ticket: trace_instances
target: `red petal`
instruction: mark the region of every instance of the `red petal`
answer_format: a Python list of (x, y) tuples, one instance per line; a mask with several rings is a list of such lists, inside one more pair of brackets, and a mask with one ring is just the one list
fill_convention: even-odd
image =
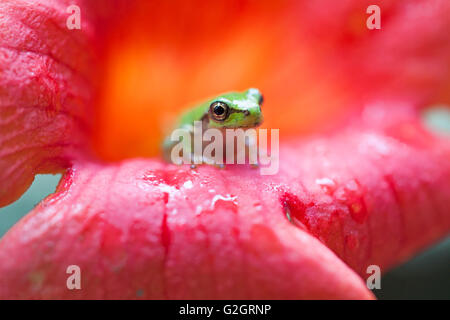
[[(165, 165), (149, 160), (136, 160), (104, 167), (91, 164), (79, 164), (65, 177), (57, 194), (48, 199), (3, 238), (0, 244), (0, 298), (137, 298), (143, 293), (142, 298), (162, 299), (233, 298), (370, 298), (370, 294), (362, 280), (314, 237), (288, 223), (283, 214), (278, 196), (270, 186), (260, 190), (261, 184), (249, 184), (233, 170), (222, 172), (210, 167), (200, 168), (197, 173), (188, 169)], [(69, 291), (66, 287), (66, 267), (73, 264), (79, 265), (82, 271), (82, 291)], [(237, 196), (237, 204), (216, 198), (221, 194), (225, 198), (229, 192)]]
[(36, 173), (57, 172), (66, 167), (69, 161), (79, 155), (79, 150), (86, 148), (86, 141), (92, 117), (91, 105), (94, 69), (93, 56), (88, 47), (90, 26), (87, 18), (83, 20), (82, 30), (68, 30), (66, 26), (67, 7), (54, 4), (48, 6), (43, 4), (14, 1), (1, 1), (0, 6), (0, 169), (0, 206), (4, 206), (18, 198), (30, 185)]
[[(368, 265), (379, 265), (383, 271), (449, 232), (450, 226), (447, 204), (450, 194), (450, 143), (422, 130), (412, 112), (389, 112), (383, 108), (375, 107), (366, 109), (363, 118), (354, 118), (349, 128), (326, 138), (318, 138), (282, 145), (280, 157), (280, 174), (273, 176), (260, 176), (256, 169), (230, 166), (222, 170), (207, 165), (191, 171), (187, 166), (177, 167), (150, 160), (129, 160), (117, 165), (78, 164), (65, 177), (56, 194), (45, 201), (7, 234), (0, 243), (1, 298), (137, 298), (215, 298), (371, 298), (363, 282), (326, 247), (330, 248), (347, 264), (364, 277)], [(69, 291), (65, 286), (67, 265), (78, 264), (82, 271), (82, 291)], [(294, 226), (286, 217), (287, 209), (294, 221)]]
[[(352, 94), (361, 98), (400, 97), (407, 97), (419, 103), (431, 103), (444, 100), (449, 102), (450, 68), (450, 18), (450, 2), (445, 0), (428, 1), (424, 0), (413, 1), (403, 0), (374, 2), (370, 0), (356, 0), (344, 1), (321, 0), (297, 2), (298, 8), (292, 11), (301, 25), (300, 32), (310, 40), (309, 46), (325, 56), (321, 63), (324, 67), (341, 73), (338, 81), (347, 81), (352, 90)], [(369, 30), (365, 24), (370, 15), (365, 10), (371, 5), (377, 5), (380, 9), (380, 30)]]

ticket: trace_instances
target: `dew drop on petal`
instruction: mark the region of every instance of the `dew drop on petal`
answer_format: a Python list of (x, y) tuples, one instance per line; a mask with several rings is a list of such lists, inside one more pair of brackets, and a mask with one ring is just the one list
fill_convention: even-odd
[(316, 179), (315, 182), (318, 185), (326, 192), (329, 193), (333, 193), (336, 187), (336, 183), (332, 179), (328, 178), (322, 178), (320, 179)]
[(184, 182), (183, 187), (186, 189), (191, 189), (193, 186), (193, 184), (191, 180), (187, 180), (189, 181)]
[(195, 214), (198, 215), (200, 215), (202, 212), (203, 211), (203, 207), (201, 205), (197, 205), (195, 210)]
[(354, 180), (350, 180), (346, 185), (346, 189), (347, 189), (351, 191), (357, 191), (358, 189), (358, 183)]
[(219, 195), (215, 195), (211, 202), (211, 204), (210, 209), (213, 210), (218, 206), (231, 208), (233, 212), (236, 212), (237, 208), (237, 196), (226, 195), (226, 196)]
[(260, 202), (255, 202), (253, 206), (254, 206), (255, 210), (259, 211), (262, 210), (262, 206)]

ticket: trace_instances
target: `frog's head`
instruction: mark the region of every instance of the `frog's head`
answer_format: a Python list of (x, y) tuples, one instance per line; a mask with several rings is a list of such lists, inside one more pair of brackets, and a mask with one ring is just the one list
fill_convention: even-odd
[(210, 101), (208, 115), (209, 113), (209, 126), (215, 128), (246, 128), (259, 126), (262, 122), (263, 118), (262, 117), (261, 106), (264, 98), (258, 89), (251, 88), (243, 92), (232, 92), (221, 95)]

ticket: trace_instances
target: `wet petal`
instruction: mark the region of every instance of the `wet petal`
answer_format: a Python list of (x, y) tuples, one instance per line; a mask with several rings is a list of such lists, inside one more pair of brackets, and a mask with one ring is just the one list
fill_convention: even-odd
[[(218, 170), (207, 167), (200, 169), (198, 173), (148, 160), (141, 160), (103, 167), (90, 164), (78, 164), (64, 179), (57, 193), (43, 203), (0, 242), (1, 267), (0, 298), (149, 298), (153, 299), (282, 298), (292, 299), (337, 298), (372, 298), (360, 278), (315, 238), (289, 224), (283, 215), (279, 201), (271, 189), (266, 187), (257, 199), (242, 188), (248, 184), (241, 180), (239, 184), (226, 186), (238, 177), (224, 178)], [(74, 264), (80, 266), (82, 273), (82, 288), (79, 292), (66, 290), (66, 267)]]
[[(340, 81), (345, 81), (352, 91), (352, 95), (361, 99), (396, 97), (406, 98), (420, 105), (438, 101), (449, 101), (450, 70), (449, 66), (450, 44), (450, 21), (447, 17), (450, 13), (450, 3), (445, 0), (430, 1), (420, 0), (413, 3), (407, 0), (374, 2), (369, 0), (356, 0), (344, 1), (320, 0), (298, 2), (297, 10), (293, 10), (301, 26), (301, 32), (308, 36), (310, 46), (325, 58), (320, 62), (332, 72), (340, 72)], [(370, 5), (378, 5), (380, 9), (380, 30), (369, 30), (366, 23), (370, 14), (365, 12)]]
[[(47, 199), (7, 234), (0, 242), (1, 297), (38, 298), (281, 298), (371, 298), (370, 294), (358, 273), (365, 279), (368, 265), (379, 265), (383, 271), (407, 258), (418, 250), (444, 236), (450, 229), (447, 203), (450, 196), (450, 141), (425, 131), (417, 119), (414, 109), (398, 107), (402, 112), (392, 113), (389, 105), (378, 104), (367, 108), (362, 116), (353, 118), (350, 125), (331, 135), (282, 144), (280, 156), (280, 174), (273, 176), (262, 176), (255, 170), (240, 166), (229, 166), (222, 170), (207, 165), (191, 171), (188, 166), (177, 167), (152, 160), (129, 160), (113, 165), (78, 163), (64, 178), (56, 193)], [(77, 292), (66, 290), (66, 267), (73, 264), (81, 266), (83, 289)]]
[(0, 207), (15, 200), (29, 187), (36, 173), (58, 172), (64, 169), (73, 158), (80, 157), (82, 152), (88, 145), (87, 141), (92, 123), (92, 103), (94, 71), (93, 54), (89, 46), (91, 26), (87, 17), (83, 21), (82, 30), (68, 30), (66, 26), (67, 7), (56, 2), (2, 1), (0, 5), (0, 182)]

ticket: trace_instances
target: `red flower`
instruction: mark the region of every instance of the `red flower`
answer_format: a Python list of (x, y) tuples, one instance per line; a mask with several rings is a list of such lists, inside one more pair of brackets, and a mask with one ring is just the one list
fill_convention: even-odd
[[(3, 1), (0, 5), (0, 206), (14, 201), (28, 188), (36, 173), (66, 172), (55, 194), (48, 197), (2, 238), (0, 245), (0, 298), (367, 298), (373, 297), (363, 281), (368, 265), (379, 265), (383, 272), (444, 235), (450, 230), (450, 217), (447, 206), (450, 195), (450, 140), (426, 131), (418, 119), (420, 108), (432, 102), (449, 102), (450, 4), (446, 1), (427, 2), (381, 1), (382, 29), (369, 31), (365, 26), (367, 1), (287, 1), (282, 3), (241, 1), (221, 3), (159, 3), (147, 1), (75, 1), (83, 13), (81, 30), (66, 29), (67, 1)], [(224, 171), (206, 165), (194, 170), (164, 163), (158, 156), (158, 147), (167, 122), (187, 103), (221, 91), (257, 86), (265, 93), (265, 127), (281, 129), (280, 173), (266, 177), (245, 166), (228, 166)], [(82, 270), (82, 291), (66, 289), (66, 267), (77, 264)], [(308, 138), (301, 133), (321, 132)]]

